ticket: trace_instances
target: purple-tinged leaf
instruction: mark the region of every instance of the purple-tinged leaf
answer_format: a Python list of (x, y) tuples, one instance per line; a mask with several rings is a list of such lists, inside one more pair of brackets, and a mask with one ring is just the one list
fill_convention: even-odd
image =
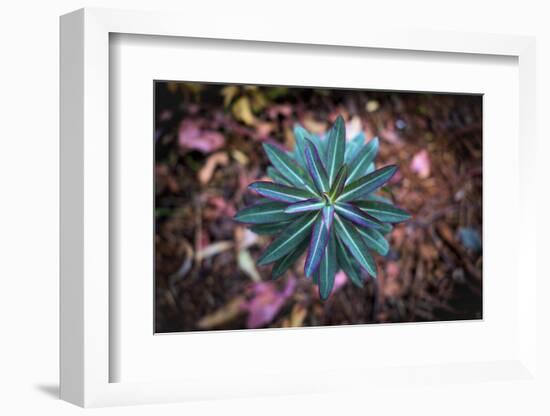
[(309, 245), (307, 237), (298, 247), (274, 263), (272, 270), (271, 278), (276, 279), (284, 274), (302, 255)]
[(307, 174), (293, 159), (284, 152), (272, 145), (265, 143), (263, 146), (266, 153), (270, 161), (275, 169), (294, 186), (305, 189), (313, 195), (317, 195), (314, 186)]
[(329, 231), (331, 227), (333, 222), (334, 214), (335, 210), (334, 205), (325, 205), (327, 206), (323, 207), (322, 214), (324, 223)]
[(302, 216), (287, 227), (283, 231), (267, 248), (258, 261), (258, 265), (265, 265), (274, 262), (287, 254), (297, 247), (310, 234), (311, 228), (319, 213), (310, 213)]
[(397, 166), (394, 165), (390, 165), (377, 170), (345, 186), (342, 194), (338, 197), (338, 201), (345, 202), (360, 199), (366, 195), (374, 191), (390, 180), (397, 170)]
[(298, 202), (285, 206), (287, 207), (283, 210), (287, 214), (301, 213), (309, 211), (318, 211), (325, 206), (325, 202), (319, 198), (313, 198)]
[(347, 179), (348, 171), (347, 165), (344, 164), (340, 169), (332, 185), (329, 193), (330, 199), (334, 200), (338, 195), (340, 195), (344, 188)]
[(329, 182), (326, 170), (321, 159), (317, 150), (313, 144), (309, 142), (305, 150), (305, 156), (309, 174), (311, 177), (319, 193), (327, 192), (329, 189)]
[(360, 269), (356, 265), (351, 259), (343, 242), (339, 239), (337, 239), (337, 256), (338, 262), (340, 266), (349, 279), (357, 286), (361, 288), (363, 287), (363, 280)]
[(335, 230), (342, 241), (351, 254), (354, 260), (358, 262), (360, 266), (372, 276), (376, 278), (376, 265), (371, 255), (365, 242), (355, 226), (350, 222), (343, 219), (338, 215), (335, 215)]
[(329, 236), (329, 231), (325, 224), (322, 216), (318, 216), (313, 228), (313, 230), (307, 255), (304, 268), (304, 273), (308, 278), (316, 271), (325, 252), (325, 248), (328, 242)]
[(338, 202), (335, 206), (336, 211), (345, 218), (358, 225), (362, 227), (383, 228), (383, 224), (379, 220), (363, 211), (352, 204), (342, 202)]
[(319, 295), (322, 300), (326, 300), (329, 296), (334, 286), (335, 276), (338, 269), (338, 264), (336, 256), (336, 243), (334, 233), (330, 233), (328, 245), (327, 243), (325, 250), (318, 268), (318, 275)]
[(291, 203), (305, 200), (311, 198), (311, 194), (305, 190), (265, 181), (258, 181), (249, 185), (249, 188), (261, 195), (272, 200)]

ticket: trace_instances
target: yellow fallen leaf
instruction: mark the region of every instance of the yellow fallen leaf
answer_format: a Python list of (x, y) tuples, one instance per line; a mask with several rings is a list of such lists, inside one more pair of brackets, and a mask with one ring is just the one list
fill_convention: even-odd
[(251, 278), (255, 282), (261, 281), (261, 277), (258, 272), (256, 268), (255, 263), (252, 257), (249, 252), (245, 249), (241, 249), (238, 254), (238, 262), (239, 268)]
[(233, 104), (232, 111), (235, 117), (246, 124), (251, 126), (255, 124), (256, 119), (252, 112), (250, 102), (248, 97), (241, 97)]
[(212, 313), (202, 318), (197, 322), (197, 326), (202, 329), (208, 329), (218, 327), (223, 324), (232, 320), (239, 316), (243, 311), (242, 306), (245, 301), (244, 297), (239, 296), (233, 299), (228, 303), (219, 309)]

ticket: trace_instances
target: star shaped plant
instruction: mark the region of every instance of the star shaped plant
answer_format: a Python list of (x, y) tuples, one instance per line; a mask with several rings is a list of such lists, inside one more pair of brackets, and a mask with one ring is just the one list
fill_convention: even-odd
[(308, 250), (303, 273), (318, 286), (320, 296), (323, 300), (328, 298), (334, 286), (335, 275), (340, 268), (356, 286), (363, 287), (362, 270), (376, 278), (376, 266), (370, 250), (386, 256), (390, 246), (383, 235), (392, 229), (391, 223), (403, 222), (409, 218), (409, 214), (374, 193), (393, 177), (397, 169), (396, 165), (385, 166), (375, 171), (374, 162), (379, 145), (377, 137), (366, 144), (364, 135), (360, 134), (347, 144), (345, 138), (345, 125), (339, 116), (323, 141), (298, 125), (295, 129), (296, 145), (294, 151), (287, 153), (270, 144), (264, 144), (264, 150), (272, 165), (268, 169), (268, 174), (274, 182), (260, 181), (253, 183), (248, 187), (263, 197), (258, 203), (243, 209), (236, 214), (235, 220), (252, 225), (251, 229), (256, 233), (276, 236), (259, 259), (258, 265), (274, 264), (271, 277), (276, 278), (282, 275)]

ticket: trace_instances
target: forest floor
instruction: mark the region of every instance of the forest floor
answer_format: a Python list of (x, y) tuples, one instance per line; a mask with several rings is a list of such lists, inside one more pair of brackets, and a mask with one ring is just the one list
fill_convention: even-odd
[[(245, 87), (173, 83), (156, 83), (155, 170), (155, 318), (156, 332), (267, 327), (279, 327), (474, 319), (482, 318), (482, 109), (480, 96), (262, 87)], [(247, 188), (248, 184), (265, 176), (268, 163), (261, 143), (276, 143), (290, 150), (294, 147), (293, 125), (297, 123), (321, 136), (339, 113), (344, 116), (348, 138), (363, 130), (368, 140), (375, 136), (381, 138), (377, 167), (396, 163), (400, 168), (388, 187), (393, 202), (413, 215), (410, 220), (396, 226), (388, 237), (391, 248), (387, 257), (375, 256), (379, 273), (376, 279), (368, 278), (363, 289), (352, 286), (341, 272), (337, 277), (335, 293), (325, 302), (320, 301), (315, 288), (303, 275), (303, 267), (299, 264), (275, 282), (270, 281), (270, 267), (257, 267), (256, 260), (269, 242), (269, 238), (259, 236), (232, 220), (233, 215), (256, 198)]]

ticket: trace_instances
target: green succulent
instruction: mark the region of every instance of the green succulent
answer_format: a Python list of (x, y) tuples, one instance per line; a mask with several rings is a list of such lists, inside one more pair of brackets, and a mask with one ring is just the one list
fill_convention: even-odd
[(390, 246), (383, 235), (392, 229), (391, 224), (407, 220), (410, 215), (374, 193), (392, 177), (398, 168), (394, 164), (375, 170), (374, 161), (378, 151), (379, 143), (377, 137), (366, 144), (362, 133), (346, 144), (344, 120), (339, 116), (323, 140), (297, 125), (295, 129), (296, 146), (293, 152), (285, 152), (270, 144), (264, 144), (264, 150), (272, 165), (266, 170), (273, 182), (261, 181), (253, 183), (248, 187), (263, 197), (259, 202), (241, 210), (235, 216), (236, 221), (249, 224), (255, 233), (276, 236), (257, 262), (260, 266), (273, 263), (272, 278), (281, 276), (308, 250), (303, 273), (318, 286), (321, 299), (326, 300), (333, 289), (335, 274), (341, 269), (356, 286), (363, 287), (362, 269), (376, 278), (376, 266), (370, 250), (386, 256)]

